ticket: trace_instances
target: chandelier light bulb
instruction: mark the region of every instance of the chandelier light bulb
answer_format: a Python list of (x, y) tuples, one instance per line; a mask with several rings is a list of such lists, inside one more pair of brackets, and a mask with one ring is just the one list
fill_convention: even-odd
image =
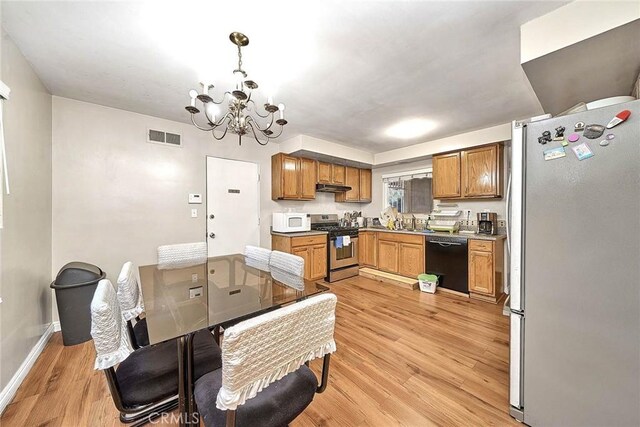
[(209, 89), (210, 84), (206, 82), (202, 82), (201, 84), (203, 88), (202, 89), (202, 94), (207, 95), (208, 95)]
[(205, 109), (207, 113), (208, 116), (211, 117), (211, 121), (215, 122), (217, 114), (219, 113), (219, 109), (218, 108), (215, 104), (211, 103), (207, 103)]
[(282, 103), (281, 102), (278, 106), (278, 108), (280, 112), (280, 119), (284, 119), (284, 115), (285, 105)]
[(269, 95), (267, 103), (270, 105), (273, 105), (273, 98), (274, 97), (270, 96)]
[(192, 89), (189, 91), (189, 95), (192, 100), (196, 98), (198, 94), (196, 90)]

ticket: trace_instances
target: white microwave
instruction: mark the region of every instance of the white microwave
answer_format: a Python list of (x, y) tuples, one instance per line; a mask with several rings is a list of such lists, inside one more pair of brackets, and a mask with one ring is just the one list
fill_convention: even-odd
[(272, 226), (272, 230), (276, 232), (295, 232), (310, 231), (311, 225), (310, 214), (302, 213), (286, 213), (277, 212), (273, 213)]

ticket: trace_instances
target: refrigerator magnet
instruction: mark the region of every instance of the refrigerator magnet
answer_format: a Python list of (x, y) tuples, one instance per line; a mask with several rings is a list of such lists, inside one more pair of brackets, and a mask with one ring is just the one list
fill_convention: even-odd
[(585, 123), (583, 122), (577, 122), (574, 126), (574, 132), (576, 132), (583, 131), (585, 127)]
[(575, 142), (579, 140), (580, 138), (580, 137), (577, 133), (573, 133), (569, 135), (567, 139), (568, 139), (569, 142)]
[(593, 156), (594, 154), (593, 152), (587, 144), (588, 143), (584, 142), (582, 143), (572, 147), (572, 149), (578, 159), (578, 160), (582, 160), (587, 159)]
[(569, 144), (567, 140), (563, 138), (561, 142), (561, 145), (564, 147), (568, 146)]
[(548, 149), (543, 152), (544, 156), (544, 160), (547, 161), (556, 159), (567, 156), (565, 152), (564, 147), (558, 147), (554, 148)]

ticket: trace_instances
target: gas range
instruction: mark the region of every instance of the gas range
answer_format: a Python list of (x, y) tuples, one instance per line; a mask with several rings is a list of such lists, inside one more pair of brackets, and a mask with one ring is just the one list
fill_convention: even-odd
[[(325, 280), (332, 282), (350, 277), (357, 276), (359, 272), (358, 259), (358, 228), (350, 226), (341, 226), (337, 214), (330, 214), (326, 215), (311, 215), (311, 230), (326, 231), (328, 234), (328, 244), (327, 255), (328, 273)], [(337, 239), (348, 235), (351, 239)]]

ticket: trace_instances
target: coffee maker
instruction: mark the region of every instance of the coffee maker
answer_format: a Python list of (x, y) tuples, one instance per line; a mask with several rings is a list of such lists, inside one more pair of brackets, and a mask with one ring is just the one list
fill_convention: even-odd
[(490, 212), (481, 212), (477, 214), (478, 230), (478, 234), (484, 234), (493, 235), (497, 234), (498, 230), (497, 214)]

